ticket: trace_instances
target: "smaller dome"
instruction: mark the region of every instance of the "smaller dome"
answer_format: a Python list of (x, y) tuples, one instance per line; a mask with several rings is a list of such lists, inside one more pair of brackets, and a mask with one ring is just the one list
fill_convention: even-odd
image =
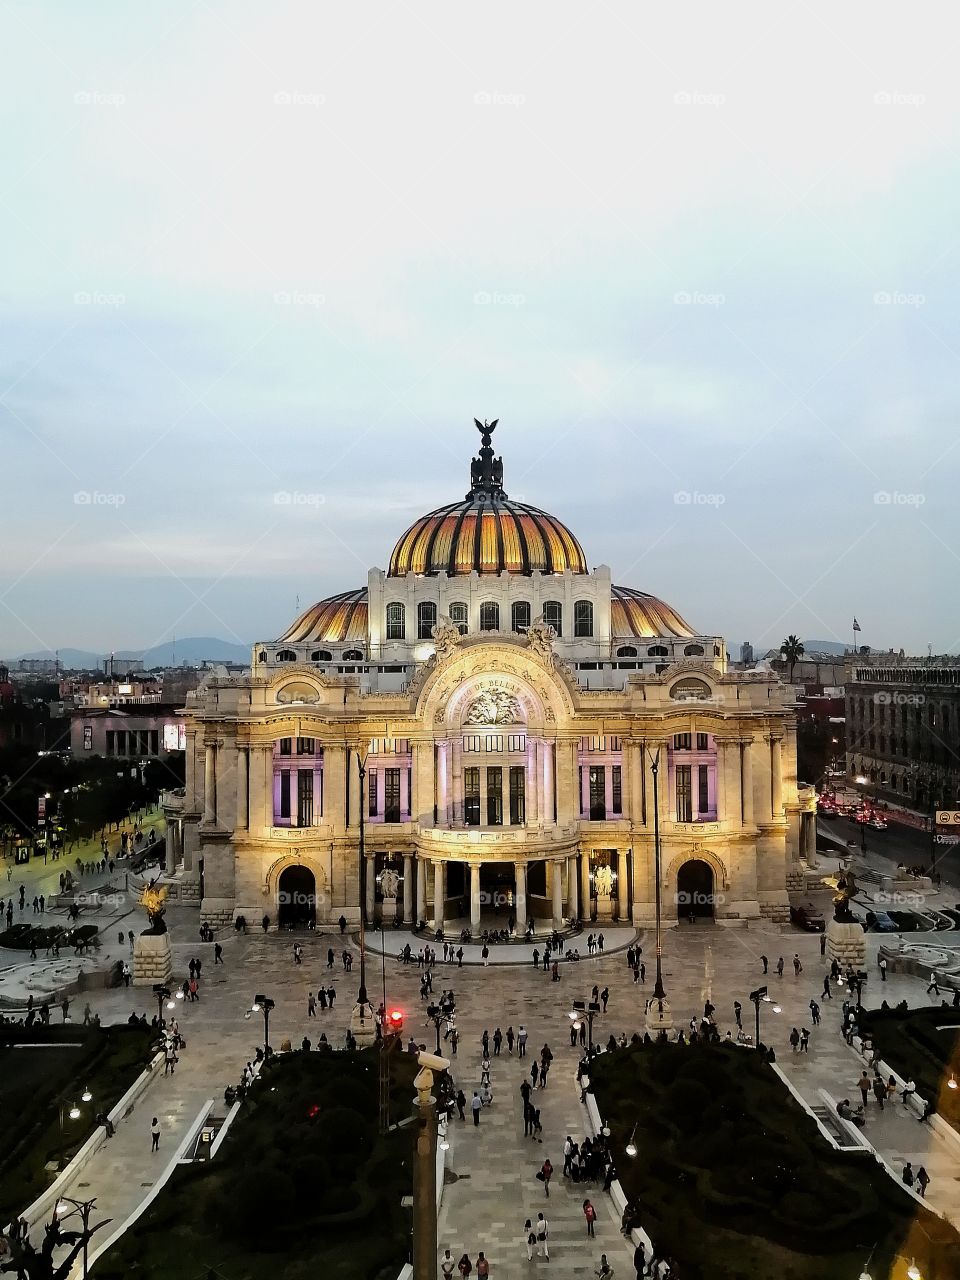
[(630, 638), (648, 639), (662, 636), (691, 637), (696, 634), (686, 621), (668, 604), (654, 596), (631, 588), (613, 586), (611, 606), (611, 633), (615, 640)]
[(277, 642), (300, 643), (334, 643), (350, 641), (366, 644), (368, 636), (368, 592), (366, 587), (332, 596), (313, 605), (300, 615), (288, 629), (279, 637)]

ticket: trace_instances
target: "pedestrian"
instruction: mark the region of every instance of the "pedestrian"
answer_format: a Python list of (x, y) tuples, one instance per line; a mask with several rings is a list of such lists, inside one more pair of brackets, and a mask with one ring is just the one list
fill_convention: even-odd
[(832, 993), (830, 987), (830, 979), (829, 975), (824, 977), (821, 999), (832, 999)]
[(810, 1030), (805, 1027), (802, 1027), (800, 1037), (800, 1052), (803, 1053), (809, 1051)]
[(194, 979), (196, 975), (196, 960), (192, 958), (189, 962), (188, 969), (190, 978)]
[(793, 1052), (795, 1053), (799, 1050), (800, 1037), (799, 1030), (795, 1027), (793, 1027), (789, 1037), (789, 1041)]
[(646, 1269), (645, 1244), (642, 1239), (636, 1247), (633, 1257), (633, 1263), (636, 1275), (636, 1280), (640, 1280), (645, 1275)]
[(583, 1201), (582, 1209), (586, 1222), (588, 1237), (595, 1237), (595, 1232), (594, 1226), (596, 1219), (596, 1211), (589, 1198)]
[(331, 984), (326, 990), (328, 1004), (331, 1010), (334, 1008), (336, 993), (334, 986)]
[(478, 1091), (475, 1090), (471, 1102), (471, 1108), (473, 1115), (473, 1122), (475, 1127), (479, 1127), (480, 1123), (480, 1112), (482, 1107), (482, 1103)]
[[(602, 1252), (599, 1266), (595, 1274), (601, 1280), (612, 1280), (613, 1275), (613, 1271), (609, 1265), (606, 1254)], [(656, 1272), (658, 1276), (666, 1273)]]
[(493, 1038), (494, 1052), (494, 1056), (499, 1056), (500, 1054), (503, 1036), (499, 1026), (495, 1030)]
[(880, 1109), (883, 1109), (887, 1092), (885, 1084), (878, 1073), (874, 1078), (872, 1085), (875, 1098)]
[(455, 1102), (458, 1110), (460, 1120), (465, 1122), (465, 1108), (467, 1099), (461, 1087), (458, 1091), (455, 1098)]
[(527, 1259), (532, 1260), (534, 1256), (534, 1250), (537, 1244), (537, 1238), (531, 1221), (528, 1217), (524, 1224), (524, 1231), (526, 1238)]
[(166, 1041), (164, 1053), (165, 1053), (165, 1066), (164, 1075), (174, 1074), (177, 1060), (174, 1040), (171, 1038)]
[(122, 966), (122, 976), (125, 987), (129, 988), (131, 979), (131, 974), (129, 966), (125, 961)]
[(461, 1277), (466, 1278), (472, 1273), (473, 1267), (468, 1255), (465, 1252), (458, 1263), (458, 1267)]
[(825, 957), (826, 943), (826, 933), (824, 930), (820, 935), (820, 953), (821, 957)]
[(871, 1082), (865, 1070), (863, 1070), (857, 1083), (857, 1086), (860, 1091), (864, 1109), (866, 1108), (868, 1097), (871, 1090)]
[(810, 1000), (809, 1006), (814, 1027), (820, 1024), (821, 1020), (820, 1011), (820, 1007), (814, 998)]
[(930, 1182), (930, 1178), (926, 1171), (924, 1166), (920, 1166), (917, 1170), (916, 1175), (916, 1182), (921, 1198), (925, 1198), (926, 1189)]
[(316, 1000), (312, 991), (308, 993), (308, 1017), (316, 1017)]
[(189, 983), (189, 997), (191, 1002), (196, 1002), (199, 1000), (198, 989), (198, 985), (196, 977), (193, 977)]
[(339, 927), (341, 936), (345, 934), (347, 926), (347, 922), (345, 917), (341, 914), (338, 920)]
[(221, 944), (217, 941), (214, 948), (215, 965), (218, 964), (223, 964), (223, 949)]
[(546, 1196), (549, 1198), (549, 1185), (553, 1171), (553, 1167), (548, 1157), (543, 1163), (538, 1174), (538, 1178), (544, 1183)]
[(478, 1280), (485, 1280), (489, 1275), (489, 1263), (485, 1256), (483, 1251), (480, 1251), (478, 1255), (476, 1270)]
[(736, 1000), (734, 1002), (734, 1010), (736, 1025), (738, 1030), (742, 1030), (742, 1006), (740, 1001)]
[[(481, 952), (483, 966), (487, 967), (489, 963), (489, 948), (485, 943)], [(478, 1276), (480, 1275), (479, 1266), (479, 1258), (478, 1261)], [(482, 1254), (479, 1256), (482, 1258)]]
[(64, 996), (60, 1003), (63, 1024), (67, 1022), (69, 1013), (70, 1002), (68, 997)]
[(600, 1001), (602, 1004), (602, 1012), (606, 1014), (609, 997), (609, 991), (607, 987), (604, 987), (600, 994)]
[(464, 952), (462, 946), (457, 951), (458, 968), (462, 968), (463, 962)]
[(768, 959), (765, 955), (761, 955), (760, 959), (763, 966), (763, 975), (766, 976), (768, 972)]
[(334, 964), (334, 952), (333, 948), (328, 948), (327, 957), (327, 969), (333, 968)]
[(534, 948), (532, 955), (533, 961), (533, 966), (535, 969), (538, 968), (539, 964), (540, 953), (538, 948)]
[(536, 1090), (538, 1086), (539, 1074), (539, 1066), (535, 1059), (532, 1063), (530, 1073), (533, 1089)]
[(784, 956), (779, 956), (777, 964), (777, 973), (778, 977), (782, 978), (784, 969)]
[(482, 1048), (482, 1059), (489, 1059), (489, 1031), (485, 1028), (482, 1034), (481, 1040)]
[(907, 1161), (904, 1166), (902, 1173), (902, 1180), (905, 1185), (909, 1187), (913, 1186), (915, 1176), (913, 1171), (911, 1162)]
[(881, 955), (878, 964), (882, 983), (886, 981), (887, 967), (887, 961), (885, 957)]
[(264, 934), (268, 933), (270, 921), (269, 915), (265, 913), (262, 918), (261, 923), (262, 930)]
[(452, 1280), (453, 1275), (456, 1267), (456, 1262), (451, 1253), (449, 1246), (445, 1251), (444, 1255), (440, 1263), (441, 1273), (443, 1280)]
[(508, 1051), (511, 1056), (513, 1055), (515, 1036), (512, 1026), (509, 1026), (506, 1035), (508, 1046)]
[(793, 960), (793, 965), (796, 977), (802, 972), (803, 967), (798, 953), (795, 953)]
[(547, 1221), (544, 1214), (539, 1212), (536, 1227), (537, 1255), (545, 1258), (549, 1260), (548, 1241), (549, 1230)]
[(525, 1057), (528, 1034), (524, 1026), (520, 1024), (517, 1035), (518, 1055), (521, 1058)]
[(151, 1129), (151, 1138), (152, 1142), (151, 1149), (151, 1153), (158, 1152), (161, 1130), (158, 1118), (156, 1116), (152, 1118)]
[(940, 993), (935, 972), (931, 972), (929, 984), (927, 988), (926, 994), (929, 994), (932, 990), (938, 997)]

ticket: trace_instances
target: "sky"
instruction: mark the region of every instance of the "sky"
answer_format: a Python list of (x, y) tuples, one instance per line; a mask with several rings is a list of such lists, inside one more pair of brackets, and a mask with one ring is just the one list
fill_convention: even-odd
[(640, 6), (625, 3), (345, 4), (199, 0), (158, 6), (6, 0), (0, 63), (0, 655), (63, 647), (140, 649), (176, 636), (211, 635), (244, 643), (279, 635), (302, 605), (363, 583), (418, 514), (464, 496), (478, 440), (472, 418), (496, 418), (508, 494), (557, 514), (582, 541), (590, 565), (610, 564), (615, 581), (667, 598), (699, 632), (776, 647), (785, 635), (848, 642), (856, 614), (863, 643), (921, 653), (960, 649), (958, 470), (960, 197), (956, 6), (847, 3)]

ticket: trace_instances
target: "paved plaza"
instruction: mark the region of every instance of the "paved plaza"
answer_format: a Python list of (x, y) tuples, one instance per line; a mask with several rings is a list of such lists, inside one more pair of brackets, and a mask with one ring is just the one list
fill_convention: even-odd
[[(532, 964), (532, 946), (491, 949), (518, 962), (482, 965), (472, 946), (462, 969), (454, 962), (435, 969), (434, 995), (451, 987), (456, 994), (460, 1046), (451, 1066), (457, 1084), (470, 1097), (479, 1083), (481, 1032), (525, 1025), (530, 1035), (524, 1062), (503, 1052), (491, 1061), (494, 1102), (475, 1129), (470, 1119), (451, 1122), (447, 1185), (440, 1217), (440, 1248), (449, 1246), (456, 1257), (484, 1249), (494, 1275), (510, 1280), (548, 1263), (527, 1263), (522, 1223), (544, 1208), (550, 1224), (551, 1267), (571, 1277), (593, 1275), (602, 1250), (626, 1264), (628, 1253), (608, 1198), (598, 1189), (567, 1186), (561, 1176), (563, 1136), (584, 1137), (585, 1116), (574, 1080), (578, 1051), (570, 1047), (568, 1012), (574, 999), (588, 999), (593, 984), (610, 987), (609, 1010), (595, 1019), (596, 1042), (643, 1028), (644, 1003), (653, 986), (653, 938), (639, 934), (647, 967), (645, 987), (634, 983), (622, 950), (633, 933), (610, 927), (604, 940), (620, 949), (560, 966), (560, 982)], [(169, 912), (177, 980), (182, 980), (191, 956), (203, 959), (200, 1001), (177, 1003), (177, 1015), (187, 1043), (174, 1076), (156, 1078), (111, 1139), (85, 1168), (70, 1193), (97, 1198), (97, 1214), (122, 1223), (164, 1169), (207, 1098), (218, 1102), (262, 1040), (262, 1020), (250, 1011), (254, 995), (263, 992), (277, 1001), (270, 1023), (273, 1047), (288, 1039), (296, 1048), (305, 1034), (315, 1043), (322, 1031), (335, 1046), (341, 1046), (360, 978), (357, 938), (333, 932), (297, 935), (304, 948), (303, 965), (294, 965), (292, 934), (221, 934), (225, 963), (214, 965), (213, 945), (197, 941), (197, 913), (173, 906)], [(783, 1012), (762, 1005), (762, 1034), (802, 1096), (819, 1105), (818, 1088), (855, 1099), (860, 1061), (839, 1035), (841, 991), (823, 1006), (823, 1025), (813, 1033), (809, 1055), (792, 1055), (787, 1038), (793, 1026), (810, 1026), (809, 999), (819, 999), (827, 962), (820, 957), (819, 938), (782, 925), (724, 929), (703, 923), (666, 931), (664, 981), (678, 1027), (684, 1026), (712, 1000), (721, 1032), (734, 1028), (733, 1000), (742, 1001), (746, 1029), (751, 1032), (753, 1011), (746, 994), (763, 980), (761, 954), (771, 961), (767, 983)], [(956, 1154), (898, 1103), (881, 1112), (870, 1102), (865, 1133), (898, 1173), (906, 1159), (925, 1166), (932, 1177), (928, 1199), (960, 1226)], [(397, 961), (401, 935), (390, 934), (385, 956), (368, 953), (367, 980), (370, 998), (403, 1009), (408, 1033), (433, 1048), (435, 1033), (419, 995), (420, 969)], [(544, 1042), (555, 1055), (547, 1089), (534, 1095), (542, 1113), (543, 1143), (523, 1137), (519, 1084)], [(151, 1015), (156, 1009), (150, 989), (120, 988), (77, 996), (71, 1014), (79, 1017), (87, 1000), (104, 1022), (125, 1020), (133, 1010)], [(869, 1003), (906, 999), (912, 1005), (925, 1004), (923, 980), (892, 974), (881, 987), (875, 963), (877, 938), (868, 935)], [(322, 984), (337, 991), (335, 1009), (308, 1017), (307, 994)], [(589, 1193), (599, 1211), (596, 1241), (588, 1241), (580, 1203)], [(535, 1174), (546, 1155), (557, 1169), (549, 1204)], [(102, 959), (130, 957), (107, 928)], [(155, 1114), (163, 1127), (160, 1154), (150, 1155), (149, 1126)], [(343, 970), (343, 949), (354, 956), (353, 972)], [(795, 977), (791, 961), (798, 952), (804, 971)], [(784, 977), (776, 977), (776, 960), (785, 956)], [(327, 968), (327, 951), (333, 947), (336, 964)]]

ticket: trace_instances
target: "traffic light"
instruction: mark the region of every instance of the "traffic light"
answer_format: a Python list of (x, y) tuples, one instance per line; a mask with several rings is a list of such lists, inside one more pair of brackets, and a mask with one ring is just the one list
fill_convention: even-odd
[(396, 1009), (392, 1009), (389, 1014), (388, 1024), (390, 1033), (398, 1034), (402, 1032), (404, 1017), (402, 1010)]

